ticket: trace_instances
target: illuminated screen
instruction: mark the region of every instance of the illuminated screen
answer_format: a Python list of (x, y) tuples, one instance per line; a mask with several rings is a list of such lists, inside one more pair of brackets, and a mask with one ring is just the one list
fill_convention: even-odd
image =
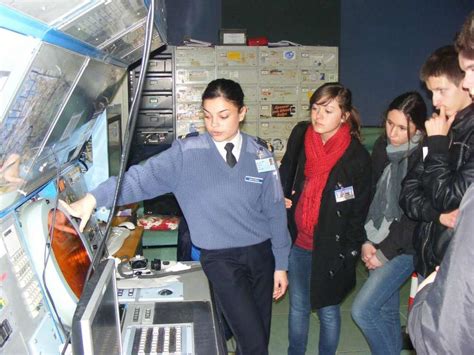
[[(87, 239), (79, 230), (76, 221), (65, 211), (60, 208), (56, 209), (54, 203), (48, 199), (42, 199), (23, 205), (18, 211), (26, 247), (30, 255), (32, 263), (38, 275), (45, 274), (41, 282), (42, 287), (46, 287), (50, 290), (51, 298), (48, 302), (53, 303), (64, 325), (71, 326), (73, 314), (84, 288), (86, 275), (91, 264), (92, 252)], [(46, 261), (45, 257), (49, 252), (50, 256)]]
[[(87, 271), (91, 263), (90, 258), (84, 245), (78, 233), (66, 215), (58, 209), (56, 210), (55, 221), (52, 240), (52, 247), (53, 253), (59, 268), (69, 286), (78, 299), (80, 298), (85, 282)], [(51, 210), (48, 215), (48, 230), (51, 231), (51, 228), (54, 210)]]

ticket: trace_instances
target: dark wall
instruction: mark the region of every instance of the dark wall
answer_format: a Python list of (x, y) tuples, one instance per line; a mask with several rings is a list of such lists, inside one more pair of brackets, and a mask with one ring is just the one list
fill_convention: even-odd
[[(430, 53), (442, 45), (451, 44), (456, 33), (460, 28), (466, 16), (474, 7), (472, 0), (405, 0), (391, 1), (369, 0), (341, 0), (340, 81), (352, 90), (355, 105), (359, 108), (364, 125), (380, 125), (382, 113), (393, 98), (408, 90), (424, 90), (418, 78), (419, 69)], [(431, 107), (428, 94), (423, 91), (429, 107)]]
[(247, 30), (247, 37), (265, 36), (272, 42), (283, 40), (289, 40), (297, 43), (309, 45), (321, 45), (338, 46), (340, 35), (340, 0), (315, 0), (311, 1), (299, 0), (222, 0), (222, 28), (243, 28)]
[(408, 90), (420, 90), (430, 106), (429, 98), (418, 79), (418, 71), (429, 54), (440, 46), (451, 43), (466, 16), (474, 7), (472, 0), (400, 0), (394, 1), (382, 0), (316, 0), (312, 1), (298, 0), (166, 0), (168, 15), (168, 38), (171, 45), (180, 45), (185, 36), (219, 44), (219, 28), (246, 28), (248, 37), (266, 36), (272, 41), (287, 40), (308, 45), (323, 45), (340, 46), (340, 81), (353, 91), (355, 105), (359, 108), (364, 125), (379, 125), (383, 111), (394, 97)]
[(219, 30), (221, 26), (221, 0), (166, 0), (167, 17), (168, 27), (168, 43), (171, 45), (182, 45), (183, 39), (188, 37), (213, 43), (218, 43), (219, 34)]

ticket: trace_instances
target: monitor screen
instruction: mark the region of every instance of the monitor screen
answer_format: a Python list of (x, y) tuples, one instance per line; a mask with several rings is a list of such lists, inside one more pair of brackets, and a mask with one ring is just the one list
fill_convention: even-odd
[(72, 348), (74, 354), (121, 354), (121, 334), (115, 276), (115, 262), (111, 259), (107, 259), (99, 264), (91, 277), (87, 282), (80, 299), (73, 317), (72, 328)]
[[(55, 210), (51, 209), (48, 214), (48, 231), (53, 230), (53, 236), (51, 244), (55, 259), (62, 274), (70, 288), (78, 299), (81, 295), (84, 285), (86, 275), (91, 262), (88, 252), (80, 236), (80, 232), (72, 225), (70, 217), (59, 209)], [(53, 227), (53, 217), (55, 222)]]
[[(53, 200), (42, 199), (23, 205), (19, 212), (21, 225), (26, 246), (29, 252), (34, 267), (38, 275), (45, 274), (43, 287), (47, 287), (51, 294), (51, 301), (54, 305), (62, 322), (70, 328), (72, 317), (78, 301), (85, 285), (86, 277), (93, 255), (91, 246), (88, 241), (89, 237), (80, 232), (76, 221), (64, 210), (60, 206), (56, 206)], [(45, 256), (50, 252), (50, 255), (45, 266)]]

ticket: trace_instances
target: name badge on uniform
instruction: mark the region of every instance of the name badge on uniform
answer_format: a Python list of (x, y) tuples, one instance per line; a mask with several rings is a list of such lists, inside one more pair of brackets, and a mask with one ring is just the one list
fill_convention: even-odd
[(259, 184), (263, 184), (263, 178), (249, 176), (245, 176), (245, 182), (247, 182)]
[(355, 198), (354, 190), (352, 186), (348, 186), (350, 187), (342, 187), (334, 192), (336, 201), (338, 203), (353, 199)]
[(274, 157), (267, 157), (269, 158), (257, 159), (255, 160), (257, 168), (257, 170), (259, 173), (271, 171), (275, 171), (276, 169), (275, 162), (273, 158)]

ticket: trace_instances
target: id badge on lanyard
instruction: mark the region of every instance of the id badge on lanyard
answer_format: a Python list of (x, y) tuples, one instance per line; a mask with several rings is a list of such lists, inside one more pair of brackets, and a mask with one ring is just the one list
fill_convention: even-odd
[(275, 161), (273, 157), (270, 157), (264, 158), (264, 155), (263, 150), (260, 149), (257, 153), (257, 159), (255, 160), (256, 164), (257, 170), (260, 173), (272, 171), (276, 171), (276, 166)]
[(338, 203), (350, 200), (355, 198), (355, 196), (353, 186), (344, 187), (340, 184), (338, 184), (339, 189), (337, 189), (334, 191), (336, 202)]

